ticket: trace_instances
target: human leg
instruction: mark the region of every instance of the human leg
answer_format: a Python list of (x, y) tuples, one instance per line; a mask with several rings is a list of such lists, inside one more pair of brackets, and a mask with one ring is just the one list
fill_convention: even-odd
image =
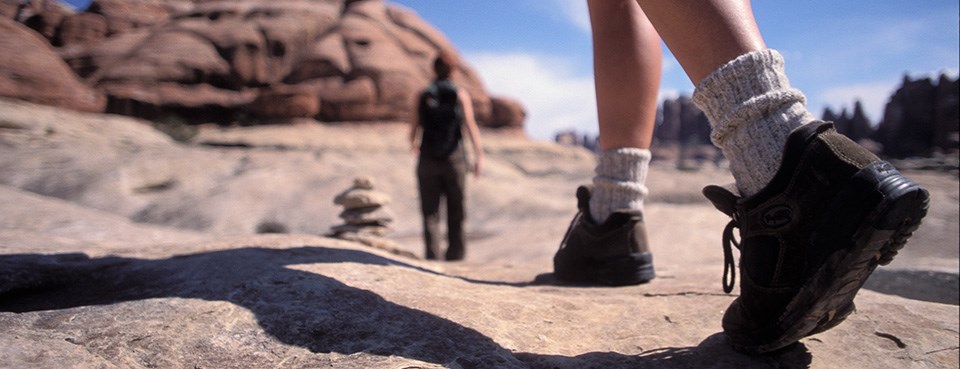
[[(734, 218), (724, 232), (725, 271), (724, 288), (728, 293), (733, 287), (733, 279), (727, 279), (727, 270), (733, 268), (732, 244), (741, 250), (741, 273), (740, 296), (726, 311), (723, 321), (724, 330), (734, 347), (751, 352), (766, 352), (782, 348), (804, 337), (834, 327), (852, 311), (854, 296), (877, 265), (888, 263), (916, 229), (926, 212), (928, 193), (856, 143), (837, 133), (829, 123), (817, 122), (807, 110), (803, 94), (789, 85), (779, 53), (766, 49), (746, 0), (709, 0), (696, 3), (638, 0), (696, 87), (694, 102), (706, 113), (713, 129), (711, 138), (729, 159), (739, 195), (718, 186), (705, 187), (704, 193), (720, 210)], [(740, 243), (735, 242), (733, 228), (740, 228)]]
[(588, 0), (593, 38), (594, 74), (599, 132), (600, 150), (590, 205), (592, 220), (601, 224), (614, 211), (620, 209), (642, 209), (643, 200), (647, 193), (645, 183), (650, 157), (649, 147), (652, 139), (661, 74), (662, 53), (659, 38), (651, 23), (634, 0)]
[(601, 148), (592, 185), (577, 189), (578, 212), (568, 230), (554, 259), (554, 274), (561, 281), (586, 284), (629, 285), (648, 282), (655, 276), (642, 216), (643, 200), (647, 193), (645, 182), (650, 160), (650, 145), (654, 126), (662, 56), (659, 38), (637, 4), (631, 0), (589, 0), (588, 4), (593, 32), (595, 82)]
[(661, 74), (662, 54), (659, 35), (636, 2), (631, 0), (588, 0), (593, 40), (594, 74), (601, 150), (629, 147), (649, 150), (653, 133)]
[(425, 249), (425, 258), (428, 260), (434, 260), (438, 258), (440, 254), (440, 248), (438, 235), (439, 231), (439, 207), (441, 198), (442, 190), (441, 184), (436, 173), (436, 164), (434, 160), (426, 158), (421, 158), (417, 167), (418, 186), (419, 188), (423, 230), (423, 234)]
[(696, 87), (694, 101), (708, 117), (713, 129), (712, 140), (730, 161), (731, 171), (742, 195), (752, 195), (764, 187), (773, 177), (780, 165), (784, 145), (790, 132), (801, 125), (813, 121), (814, 117), (805, 109), (806, 98), (799, 90), (792, 88), (786, 75), (782, 57), (775, 51), (767, 49), (752, 14), (749, 0), (716, 0), (695, 2), (638, 0), (644, 10)]
[(654, 0), (636, 0), (695, 86), (709, 74), (727, 62), (741, 55), (767, 48), (752, 13), (749, 0), (670, 1)]
[[(444, 258), (449, 261), (462, 260), (465, 256), (465, 246), (466, 242), (464, 228), (465, 214), (465, 204), (466, 166), (463, 161), (454, 159), (450, 165), (444, 176), (444, 183), (447, 208), (447, 217), (448, 247)], [(462, 155), (454, 154), (453, 157), (462, 157)]]

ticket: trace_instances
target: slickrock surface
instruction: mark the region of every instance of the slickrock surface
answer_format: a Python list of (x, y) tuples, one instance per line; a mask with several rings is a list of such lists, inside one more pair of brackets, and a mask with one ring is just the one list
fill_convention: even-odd
[[(752, 357), (736, 353), (727, 346), (718, 321), (735, 296), (721, 293), (720, 232), (727, 221), (697, 194), (701, 185), (730, 181), (723, 169), (705, 167), (698, 171), (675, 171), (670, 164), (656, 164), (650, 178), (651, 195), (646, 215), (659, 278), (647, 285), (621, 288), (567, 287), (531, 284), (535, 276), (551, 269), (551, 257), (574, 211), (573, 189), (592, 175), (593, 157), (578, 149), (487, 135), (487, 174), (470, 182), (469, 252), (466, 261), (458, 263), (429, 262), (352, 242), (319, 236), (340, 220), (332, 199), (361, 174), (370, 173), (380, 189), (391, 196), (397, 248), (418, 255), (422, 253), (412, 156), (406, 149), (403, 125), (345, 127), (311, 124), (226, 131), (205, 129), (192, 144), (176, 144), (141, 121), (121, 117), (78, 113), (0, 100), (0, 293), (0, 368), (751, 368), (956, 368), (958, 364), (957, 246), (958, 179), (953, 175), (910, 171), (911, 176), (929, 187), (934, 199), (928, 219), (892, 266), (880, 270), (856, 299), (858, 309), (845, 324), (772, 355)], [(290, 234), (255, 235), (257, 225), (268, 221), (284, 225)], [(895, 287), (897, 280), (925, 293), (907, 299)]]

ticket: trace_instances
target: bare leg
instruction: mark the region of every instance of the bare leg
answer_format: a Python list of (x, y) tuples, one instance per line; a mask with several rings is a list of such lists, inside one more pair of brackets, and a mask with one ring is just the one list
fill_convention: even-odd
[[(741, 271), (740, 296), (727, 308), (721, 323), (733, 348), (752, 353), (770, 352), (790, 345), (802, 338), (835, 327), (854, 309), (853, 300), (858, 289), (882, 259), (887, 263), (915, 230), (926, 211), (929, 194), (883, 162), (824, 123), (816, 122), (805, 106), (806, 96), (789, 84), (781, 54), (765, 47), (748, 0), (701, 0), (697, 1), (637, 0), (696, 87), (693, 100), (706, 114), (712, 127), (711, 139), (727, 156), (739, 195), (714, 185), (703, 192), (720, 210), (734, 218), (724, 232), (723, 242), (725, 258), (724, 291), (732, 292), (734, 263), (732, 245), (740, 250)], [(773, 221), (771, 209), (782, 210), (783, 220)], [(741, 238), (737, 243), (732, 232), (738, 227)]]
[(706, 113), (712, 128), (711, 139), (730, 161), (731, 169), (741, 196), (749, 196), (757, 193), (767, 185), (780, 167), (784, 146), (790, 133), (798, 127), (814, 120), (806, 107), (806, 98), (800, 91), (791, 87), (786, 75), (782, 57), (776, 51), (767, 49), (753, 16), (749, 0), (658, 1), (654, 0), (637, 0), (696, 87), (694, 102)]
[(657, 99), (661, 75), (662, 53), (659, 36), (635, 0), (588, 0), (593, 36), (594, 70), (601, 152), (598, 157), (596, 175), (593, 180), (595, 190), (590, 201), (590, 215), (595, 222), (602, 223), (613, 212), (619, 209), (642, 209), (647, 190), (645, 181), (651, 155), (649, 151), (655, 122)]
[(646, 149), (650, 147), (655, 120), (658, 93), (661, 76), (662, 53), (658, 34), (639, 6), (632, 0), (588, 0), (593, 36), (594, 69), (600, 138), (600, 146), (602, 150), (627, 147)]
[(765, 44), (753, 16), (752, 9), (748, 0), (675, 1), (653, 0), (637, 0), (649, 19), (679, 62), (695, 86), (714, 70), (739, 56), (749, 52), (765, 49)]
[(655, 122), (657, 99), (661, 75), (662, 53), (659, 36), (635, 0), (587, 0), (593, 37), (594, 69), (601, 151), (598, 156), (592, 191), (586, 186), (577, 190), (578, 213), (567, 232), (554, 259), (554, 271), (559, 281), (619, 286), (646, 283), (655, 277), (642, 215), (643, 201), (647, 193), (645, 182), (651, 156), (649, 149)]

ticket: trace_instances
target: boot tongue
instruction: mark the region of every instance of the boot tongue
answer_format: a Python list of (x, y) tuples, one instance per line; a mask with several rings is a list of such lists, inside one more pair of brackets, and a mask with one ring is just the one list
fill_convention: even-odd
[(741, 198), (736, 195), (732, 189), (734, 185), (723, 186), (711, 185), (704, 188), (702, 192), (707, 199), (712, 202), (717, 209), (729, 216), (733, 217), (736, 210), (737, 201)]
[(578, 201), (578, 209), (583, 212), (587, 213), (589, 208), (589, 202), (592, 195), (592, 189), (593, 189), (591, 185), (582, 185), (578, 187), (576, 194)]

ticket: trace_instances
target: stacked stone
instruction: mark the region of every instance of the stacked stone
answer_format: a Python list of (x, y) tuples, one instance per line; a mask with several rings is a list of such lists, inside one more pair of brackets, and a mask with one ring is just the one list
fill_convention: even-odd
[(389, 195), (374, 189), (372, 178), (367, 177), (359, 177), (354, 180), (353, 186), (335, 197), (334, 203), (345, 208), (338, 216), (346, 223), (332, 227), (333, 235), (337, 237), (348, 235), (373, 236), (383, 236), (391, 230), (389, 226), (394, 217), (386, 206), (391, 200)]

